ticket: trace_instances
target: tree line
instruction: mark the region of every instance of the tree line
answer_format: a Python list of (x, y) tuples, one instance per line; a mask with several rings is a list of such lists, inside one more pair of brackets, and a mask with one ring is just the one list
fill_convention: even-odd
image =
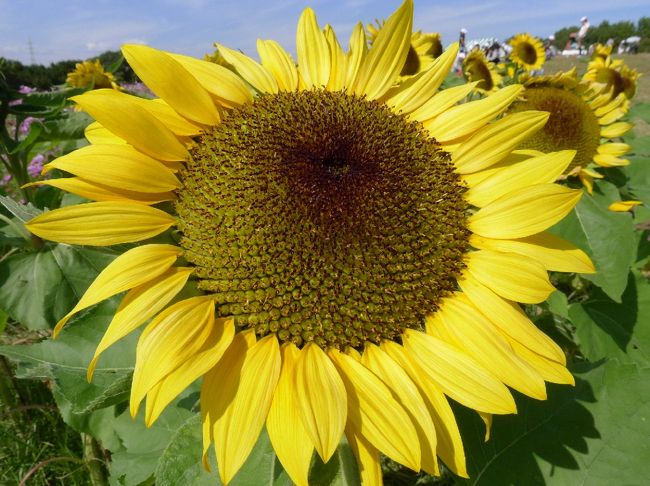
[[(592, 25), (587, 34), (585, 41), (587, 45), (598, 43), (604, 44), (610, 39), (614, 39), (615, 47), (623, 40), (632, 36), (641, 36), (641, 41), (639, 47), (639, 52), (650, 52), (650, 17), (643, 16), (635, 23), (631, 21), (622, 21), (611, 23), (606, 20), (597, 25)], [(555, 32), (555, 46), (562, 50), (568, 42), (570, 34), (578, 31), (580, 27), (575, 25), (563, 28)]]

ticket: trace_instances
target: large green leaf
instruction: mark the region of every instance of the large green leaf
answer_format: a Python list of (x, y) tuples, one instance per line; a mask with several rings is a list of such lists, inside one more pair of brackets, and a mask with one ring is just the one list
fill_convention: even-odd
[(106, 250), (76, 247), (65, 245), (48, 245), (40, 251), (13, 255), (0, 263), (0, 308), (4, 309), (12, 318), (30, 329), (45, 329), (53, 327), (59, 319), (69, 311), (98, 274), (117, 254)]
[(474, 485), (532, 485), (573, 486), (578, 484), (598, 486), (643, 484), (650, 475), (650, 443), (648, 439), (650, 435), (650, 369), (621, 364), (616, 359), (589, 370), (584, 366), (576, 376), (576, 387), (549, 386), (549, 401), (542, 402), (526, 399), (518, 400), (518, 415), (495, 417), (490, 441), (483, 442), (484, 429), (481, 422), (467, 411), (460, 411), (459, 415), (468, 456), (470, 479), (464, 482)]
[(593, 196), (585, 194), (571, 213), (559, 223), (553, 227), (549, 231), (574, 243), (587, 252), (594, 262), (597, 274), (584, 276), (604, 290), (607, 295), (617, 302), (621, 302), (621, 296), (626, 287), (629, 269), (635, 261), (637, 243), (631, 215), (626, 213), (614, 213), (607, 209), (611, 203), (620, 199), (618, 191), (614, 185), (604, 181), (599, 183)]
[(613, 302), (602, 292), (596, 289), (587, 302), (572, 304), (569, 309), (569, 316), (576, 328), (576, 335), (579, 341), (581, 351), (587, 359), (594, 362), (604, 358), (616, 358), (623, 363), (638, 363), (645, 366), (650, 366), (650, 285), (646, 279), (637, 272), (629, 274), (629, 282), (620, 303)]
[[(631, 197), (643, 201), (646, 206), (650, 206), (650, 154), (642, 157), (630, 157), (630, 165), (625, 168), (628, 179), (628, 189)], [(650, 137), (643, 137), (648, 143), (648, 150), (650, 153)]]
[(315, 486), (352, 486), (360, 484), (360, 478), (356, 460), (347, 440), (343, 437), (341, 442), (335, 453), (327, 463), (323, 463), (317, 454), (314, 455), (314, 459), (309, 477), (309, 484)]

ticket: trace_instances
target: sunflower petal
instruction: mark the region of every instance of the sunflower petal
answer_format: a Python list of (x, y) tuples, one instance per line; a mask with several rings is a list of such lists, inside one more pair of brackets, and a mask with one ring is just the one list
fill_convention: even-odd
[(463, 352), (441, 340), (418, 331), (407, 329), (402, 336), (405, 349), (430, 381), (436, 384), (444, 393), (460, 403), (478, 411), (497, 414), (507, 414), (516, 412), (515, 402), (507, 388), (495, 377)]
[[(546, 112), (534, 111), (526, 111), (509, 115), (495, 122), (488, 125), (477, 132), (454, 153), (453, 160), (458, 173), (465, 174), (476, 172), (487, 168), (502, 160), (508, 155), (525, 139), (543, 127), (551, 114)], [(553, 182), (554, 178), (547, 182)]]
[(546, 271), (542, 265), (528, 257), (513, 253), (505, 253), (488, 250), (478, 250), (467, 255), (467, 271), (480, 282), (504, 298), (522, 303), (536, 303), (543, 302), (555, 289), (550, 282)]
[(99, 122), (94, 121), (87, 126), (84, 131), (84, 134), (87, 140), (92, 144), (126, 144), (127, 142), (123, 139), (117, 136), (104, 127)]
[(629, 160), (620, 158), (609, 154), (597, 154), (593, 156), (594, 162), (603, 167), (618, 167), (625, 166), (629, 165)]
[(96, 349), (93, 357), (88, 367), (87, 376), (88, 381), (91, 381), (99, 357), (107, 348), (134, 330), (161, 310), (180, 292), (192, 272), (191, 268), (173, 267), (155, 278), (129, 291), (121, 302)]
[(329, 47), (331, 68), (330, 73), (329, 80), (327, 84), (327, 89), (330, 91), (338, 91), (343, 89), (345, 85), (347, 64), (345, 54), (342, 49), (334, 31), (329, 24), (324, 28), (324, 33)]
[(553, 383), (562, 384), (575, 385), (575, 380), (564, 364), (558, 362), (537, 354), (527, 347), (514, 340), (509, 340), (510, 344), (517, 355), (535, 369), (542, 377), (545, 381)]
[(503, 239), (522, 238), (545, 230), (559, 221), (575, 206), (582, 195), (582, 191), (570, 189), (554, 184), (539, 184), (510, 192), (487, 205), (469, 217), (469, 230), (484, 237)]
[[(250, 346), (247, 350), (238, 344), (233, 350), (230, 347), (216, 368), (219, 375), (212, 393), (218, 394), (214, 428), (214, 435), (219, 471), (222, 482), (226, 484), (230, 481), (246, 460), (257, 440), (266, 419), (281, 370), (281, 357), (278, 343), (275, 335), (270, 335)], [(231, 363), (239, 361), (238, 357), (232, 357), (234, 353), (246, 355), (241, 365), (233, 367)]]
[(257, 40), (257, 48), (261, 63), (264, 68), (274, 76), (278, 85), (278, 90), (290, 92), (297, 90), (298, 85), (298, 72), (295, 63), (287, 52), (276, 42), (272, 40)]
[(450, 142), (473, 133), (505, 111), (508, 107), (519, 95), (524, 87), (520, 85), (511, 85), (498, 91), (486, 98), (456, 106), (449, 109), (431, 121), (424, 122), (424, 126), (438, 142)]
[(374, 344), (370, 344), (365, 347), (361, 361), (364, 366), (381, 378), (391, 390), (395, 398), (409, 415), (416, 429), (421, 449), (421, 468), (430, 474), (440, 475), (436, 454), (436, 432), (435, 427), (426, 405), (416, 386), (411, 380), (406, 371), (387, 354)]
[(440, 91), (436, 94), (428, 101), (406, 116), (411, 120), (419, 121), (423, 122), (434, 118), (444, 112), (451, 107), (468, 96), (474, 89), (477, 83), (467, 83)]
[(365, 32), (363, 25), (359, 22), (354, 27), (351, 33), (349, 44), (349, 50), (347, 54), (347, 62), (345, 86), (348, 88), (348, 92), (353, 92), (352, 88), (356, 81), (360, 67), (363, 63), (368, 51), (368, 49)]
[(180, 63), (163, 51), (142, 45), (127, 44), (122, 47), (122, 53), (129, 64), (141, 80), (157, 95), (164, 100), (179, 114), (191, 120), (207, 125), (215, 125), (220, 121), (218, 113), (212, 100), (206, 91), (198, 82)]
[(380, 347), (405, 370), (424, 398), (431, 417), (435, 425), (437, 440), (437, 454), (453, 472), (462, 477), (467, 477), (466, 460), (461, 436), (452, 410), (445, 396), (429, 379), (426, 374), (417, 366), (412, 358), (404, 348), (396, 343), (389, 341), (384, 341)]
[(512, 240), (483, 238), (477, 235), (470, 236), (470, 244), (476, 248), (495, 251), (517, 253), (531, 258), (538, 261), (549, 271), (584, 273), (590, 274), (595, 272), (595, 268), (589, 257), (581, 250), (572, 244), (547, 232), (543, 232), (528, 237)]
[(359, 469), (360, 481), (363, 486), (383, 486), (383, 479), (379, 451), (355, 429), (353, 425), (349, 424), (346, 427), (345, 432), (348, 442), (357, 460)]
[(376, 36), (372, 46), (359, 69), (354, 90), (355, 94), (360, 96), (365, 94), (368, 100), (373, 100), (379, 98), (392, 86), (403, 68), (410, 46), (413, 12), (413, 0), (405, 0), (398, 10), (389, 17)]
[(297, 361), (295, 375), (296, 399), (301, 419), (314, 446), (324, 462), (328, 461), (338, 446), (342, 434), (345, 426), (347, 414), (347, 398), (345, 386), (338, 372), (329, 358), (317, 345), (310, 343), (303, 348)]
[(603, 126), (600, 131), (601, 137), (606, 138), (614, 138), (622, 136), (634, 126), (632, 123), (626, 122), (618, 122), (612, 124), (608, 126)]
[(188, 56), (171, 53), (166, 53), (179, 63), (191, 74), (192, 74), (205, 90), (215, 96), (221, 105), (227, 108), (234, 108), (249, 103), (252, 99), (252, 93), (242, 79), (237, 75), (226, 68), (217, 64), (201, 60)]
[(146, 206), (137, 204), (110, 201), (90, 203), (71, 206), (53, 210), (42, 214), (31, 220), (24, 226), (32, 233), (44, 239), (63, 243), (96, 246), (108, 246), (117, 244), (144, 240), (155, 236), (165, 231), (175, 223), (175, 219), (164, 211)]
[[(217, 319), (212, 327), (212, 331), (205, 340), (203, 346), (190, 357), (181, 363), (155, 386), (155, 395), (148, 393), (146, 405), (145, 422), (148, 427), (158, 418), (168, 404), (178, 396), (182, 391), (216, 365), (232, 341), (235, 333), (234, 319), (230, 318)], [(193, 325), (210, 325), (208, 321), (203, 323), (194, 322)]]
[(136, 102), (132, 101), (134, 97), (109, 89), (101, 89), (89, 91), (81, 95), (70, 98), (108, 130), (146, 154), (163, 161), (173, 161), (186, 160), (189, 155), (186, 149), (170, 129)]
[(254, 88), (261, 93), (278, 93), (278, 84), (272, 74), (261, 65), (249, 57), (244, 54), (226, 47), (220, 44), (215, 44), (226, 61), (231, 64), (237, 70), (238, 74), (250, 84)]
[(546, 391), (544, 381), (540, 375), (531, 367), (517, 357), (507, 342), (484, 315), (462, 294), (456, 294), (452, 298), (446, 299), (440, 309), (435, 313), (435, 317), (427, 319), (427, 333), (430, 326), (442, 326), (451, 338), (448, 342), (463, 350), (477, 362), (505, 384), (531, 397), (542, 400), (546, 399)]
[(174, 190), (180, 187), (181, 183), (171, 171), (158, 161), (140, 152), (131, 145), (90, 145), (79, 149), (60, 157), (45, 165), (43, 170), (44, 174), (54, 169), (62, 170), (81, 177), (86, 180), (104, 185), (136, 192), (153, 193), (159, 193)]
[(554, 182), (566, 169), (574, 158), (576, 151), (572, 150), (555, 152), (538, 157), (534, 157), (518, 164), (507, 167), (493, 174), (469, 189), (463, 197), (474, 206), (483, 207), (501, 197), (515, 190), (535, 185)]
[(417, 432), (405, 410), (392, 396), (390, 390), (370, 371), (357, 361), (335, 349), (331, 349), (328, 353), (339, 371), (345, 385), (348, 397), (348, 419), (353, 427), (364, 437), (380, 451), (395, 461), (416, 471), (420, 469), (421, 452)]
[(631, 150), (631, 146), (625, 143), (606, 143), (598, 146), (597, 151), (600, 154), (607, 155), (611, 155), (616, 157), (620, 157)]
[(282, 360), (282, 367), (277, 387), (276, 387), (266, 423), (267, 430), (275, 453), (293, 482), (300, 486), (308, 486), (308, 476), (311, 459), (314, 448), (300, 417), (295, 397), (294, 374), (297, 360), (300, 352), (296, 346), (290, 343), (282, 346), (281, 350)]

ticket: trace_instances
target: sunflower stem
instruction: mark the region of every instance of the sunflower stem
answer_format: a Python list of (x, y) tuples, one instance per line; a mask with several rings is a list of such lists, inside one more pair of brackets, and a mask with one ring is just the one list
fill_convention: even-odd
[(92, 486), (106, 486), (108, 485), (106, 473), (104, 466), (104, 461), (101, 447), (97, 441), (90, 435), (85, 433), (81, 433), (84, 460), (90, 474), (90, 478)]

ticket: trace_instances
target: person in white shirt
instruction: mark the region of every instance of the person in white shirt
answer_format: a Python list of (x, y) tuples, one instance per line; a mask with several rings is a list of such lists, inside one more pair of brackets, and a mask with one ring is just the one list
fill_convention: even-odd
[(578, 48), (581, 55), (585, 46), (585, 38), (590, 27), (590, 24), (587, 17), (583, 17), (579, 20), (581, 21), (581, 26), (578, 32)]

